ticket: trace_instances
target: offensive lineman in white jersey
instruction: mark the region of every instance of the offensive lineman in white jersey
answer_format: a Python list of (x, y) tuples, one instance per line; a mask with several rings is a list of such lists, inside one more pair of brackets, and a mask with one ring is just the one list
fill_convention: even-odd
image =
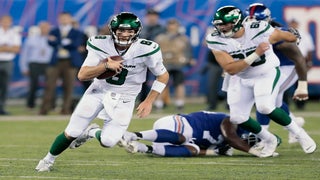
[(281, 41), (294, 42), (298, 39), (292, 33), (273, 28), (268, 23), (263, 21), (247, 22), (243, 23), (243, 16), (241, 10), (233, 6), (225, 6), (218, 9), (214, 16), (213, 23), (215, 30), (213, 33), (208, 35), (206, 40), (209, 47), (220, 65), (228, 74), (224, 80), (224, 88), (227, 92), (227, 99), (230, 109), (230, 119), (232, 123), (237, 124), (242, 128), (256, 134), (261, 138), (264, 145), (260, 157), (268, 157), (272, 156), (278, 144), (278, 138), (267, 130), (261, 128), (260, 124), (249, 116), (254, 102), (259, 112), (267, 115), (277, 123), (285, 127), (296, 136), (305, 153), (311, 153), (315, 151), (316, 147), (315, 143), (304, 130), (300, 127), (281, 109), (275, 106), (275, 102), (279, 89), (279, 81), (280, 72), (278, 67), (280, 63), (278, 57), (274, 54), (271, 44)]
[[(124, 12), (113, 17), (109, 24), (111, 35), (102, 35), (90, 37), (87, 43), (88, 54), (78, 74), (79, 80), (94, 80), (81, 99), (71, 117), (69, 123), (63, 133), (59, 134), (56, 138), (47, 154), (39, 163), (35, 169), (39, 172), (50, 171), (57, 156), (69, 147), (74, 148), (78, 147), (90, 138), (97, 138), (102, 147), (114, 147), (126, 131), (131, 120), (136, 98), (141, 89), (142, 84), (146, 79), (147, 68), (157, 77), (146, 99), (136, 108), (138, 117), (145, 117), (151, 112), (153, 103), (156, 98), (162, 91), (165, 87), (169, 79), (169, 75), (162, 62), (162, 57), (159, 45), (155, 42), (144, 39), (139, 39), (139, 35), (142, 27), (141, 22), (137, 16), (132, 13)], [(112, 69), (118, 73), (110, 78), (100, 80), (96, 78), (101, 74)], [(88, 125), (98, 116), (104, 120), (104, 126), (100, 130), (96, 124)], [(113, 61), (110, 56), (121, 55), (123, 60), (119, 61)], [(101, 61), (108, 58), (106, 63)]]

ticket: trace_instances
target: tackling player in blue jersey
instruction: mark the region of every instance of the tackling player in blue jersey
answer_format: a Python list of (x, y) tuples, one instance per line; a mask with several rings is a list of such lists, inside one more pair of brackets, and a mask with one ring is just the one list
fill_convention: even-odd
[[(308, 100), (307, 77), (307, 67), (306, 62), (298, 47), (296, 43), (290, 43), (281, 41), (281, 42), (274, 44), (273, 47), (274, 52), (278, 57), (280, 61), (280, 67), (281, 75), (279, 81), (281, 84), (276, 101), (276, 106), (280, 107), (290, 115), (291, 119), (295, 121), (301, 127), (304, 123), (303, 118), (299, 117), (295, 117), (289, 110), (287, 103), (283, 102), (283, 98), (284, 92), (294, 84), (298, 79), (298, 86), (294, 94), (293, 99), (299, 101)], [(247, 8), (245, 12), (247, 21), (253, 20), (254, 21), (266, 21), (270, 23), (273, 27), (288, 31), (296, 31), (293, 29), (289, 29), (282, 27), (282, 25), (272, 20), (270, 10), (264, 5), (260, 3), (254, 3)], [(270, 118), (267, 116), (262, 114), (257, 111), (257, 119), (261, 126), (265, 128), (269, 127)], [(296, 138), (293, 134), (289, 132), (289, 143), (297, 142)], [(299, 36), (299, 32), (295, 32), (297, 36)]]
[[(176, 114), (163, 117), (154, 122), (153, 129), (139, 132), (126, 132), (119, 144), (125, 147), (128, 152), (134, 153), (138, 152), (143, 153), (150, 153), (167, 157), (190, 157), (200, 155), (209, 155), (213, 156), (220, 155), (232, 156), (232, 147), (256, 156), (259, 156), (260, 151), (254, 146), (251, 147), (246, 140), (240, 138), (241, 135), (246, 133), (245, 131), (232, 124), (231, 123), (228, 115), (223, 113), (215, 112), (200, 111), (187, 114)], [(152, 145), (147, 145), (137, 141), (138, 140), (152, 141)]]

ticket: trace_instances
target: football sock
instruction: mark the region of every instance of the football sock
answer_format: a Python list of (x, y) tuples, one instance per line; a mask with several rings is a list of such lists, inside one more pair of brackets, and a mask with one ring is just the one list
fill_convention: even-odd
[(157, 136), (157, 132), (154, 130), (148, 130), (146, 131), (142, 131), (140, 132), (142, 136), (142, 139), (145, 140), (153, 142), (156, 140)]
[(59, 156), (57, 154), (56, 156), (52, 155), (49, 151), (45, 157), (44, 156), (44, 160), (45, 160), (51, 163), (54, 163), (55, 159)]
[(261, 130), (262, 129), (259, 123), (250, 117), (249, 118), (247, 121), (240, 124), (238, 125), (243, 129), (253, 133), (258, 134)]
[(298, 135), (300, 133), (301, 129), (295, 121), (293, 121), (288, 125), (284, 127), (287, 129), (292, 133), (296, 135)]
[(88, 137), (94, 138), (92, 137), (96, 137), (96, 133), (97, 131), (101, 131), (101, 129), (97, 128), (93, 128), (95, 129), (91, 129), (88, 134), (90, 136)]
[(98, 141), (101, 142), (101, 130), (99, 130), (95, 132), (95, 136)]
[(269, 126), (270, 125), (261, 125), (262, 128), (268, 130)]
[(259, 133), (257, 133), (257, 136), (262, 140), (269, 139), (274, 135), (272, 134), (267, 130), (264, 128), (263, 127)]
[(55, 156), (60, 154), (61, 153), (66, 149), (67, 149), (73, 140), (67, 139), (67, 138), (64, 134), (64, 132), (61, 133), (61, 134), (57, 136), (51, 147), (49, 152), (53, 155)]
[(159, 130), (156, 130), (157, 134), (157, 138), (153, 141), (156, 142), (167, 142), (173, 144), (179, 144), (184, 143), (179, 141), (179, 135), (175, 132), (168, 130), (163, 129)]
[(184, 146), (167, 145), (164, 146), (165, 152), (164, 156), (167, 157), (191, 157), (192, 155), (192, 154), (189, 150), (189, 149)]
[(275, 122), (283, 126), (286, 126), (290, 124), (291, 123), (291, 119), (287, 113), (283, 110), (280, 108), (275, 108), (275, 110), (273, 110), (269, 115), (268, 113), (269, 118), (270, 118)]

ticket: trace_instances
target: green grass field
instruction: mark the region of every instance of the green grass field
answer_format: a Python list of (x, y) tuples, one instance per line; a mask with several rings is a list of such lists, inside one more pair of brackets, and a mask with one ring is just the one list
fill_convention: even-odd
[[(96, 140), (90, 141), (79, 148), (74, 150), (68, 149), (57, 159), (52, 172), (38, 173), (34, 169), (38, 162), (47, 152), (57, 134), (62, 132), (68, 122), (68, 116), (59, 118), (52, 116), (39, 117), (28, 112), (24, 112), (23, 107), (12, 107), (11, 109), (15, 116), (0, 117), (0, 179), (88, 179), (92, 180), (103, 179), (192, 179), (304, 179), (320, 179), (320, 155), (319, 150), (312, 154), (304, 154), (302, 150), (298, 144), (288, 144), (287, 141), (288, 132), (281, 127), (275, 124), (271, 124), (271, 131), (281, 136), (283, 143), (277, 148), (280, 156), (272, 158), (257, 158), (235, 150), (233, 157), (206, 157), (184, 158), (164, 158), (150, 155), (140, 154), (128, 154), (124, 149), (117, 147), (106, 149), (101, 147)], [(306, 110), (302, 112), (296, 112), (297, 115), (303, 115), (306, 121), (305, 128), (310, 135), (314, 138), (316, 142), (320, 143), (320, 123), (319, 102), (309, 103)], [(151, 115), (152, 119), (148, 118), (144, 119), (133, 119), (131, 124), (129, 130), (136, 131), (150, 129), (156, 117), (165, 114), (171, 113), (175, 110), (170, 106), (169, 109), (161, 113), (155, 112)], [(205, 107), (202, 103), (189, 103), (186, 108), (186, 112), (200, 110)], [(102, 120), (95, 120), (98, 124), (102, 124)]]

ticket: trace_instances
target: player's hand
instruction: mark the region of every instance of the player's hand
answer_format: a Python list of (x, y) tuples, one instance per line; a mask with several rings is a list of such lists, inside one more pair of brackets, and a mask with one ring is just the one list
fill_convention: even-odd
[(300, 92), (296, 90), (294, 93), (293, 100), (302, 101), (308, 100), (309, 96), (308, 98), (308, 93), (302, 92)]
[(260, 56), (264, 54), (266, 50), (267, 51), (269, 48), (270, 50), (270, 44), (266, 42), (262, 42), (264, 43), (260, 43), (256, 49), (255, 52)]
[(122, 64), (124, 60), (117, 61), (112, 59), (109, 57), (108, 58), (108, 63), (107, 61), (108, 65), (108, 69), (112, 70), (117, 72), (117, 74), (121, 72), (123, 67), (123, 64)]
[(293, 97), (294, 100), (303, 101), (307, 100), (309, 98), (308, 95), (308, 88), (307, 81), (299, 80), (298, 83), (297, 89), (295, 91)]
[(296, 43), (298, 46), (301, 40), (301, 36), (298, 30), (294, 28), (291, 27), (287, 30), (290, 32), (295, 35), (297, 39)]
[(152, 103), (146, 102), (148, 101), (143, 101), (143, 103), (142, 101), (136, 109), (137, 113), (137, 115), (140, 119), (141, 118), (145, 117), (151, 113), (152, 107)]

